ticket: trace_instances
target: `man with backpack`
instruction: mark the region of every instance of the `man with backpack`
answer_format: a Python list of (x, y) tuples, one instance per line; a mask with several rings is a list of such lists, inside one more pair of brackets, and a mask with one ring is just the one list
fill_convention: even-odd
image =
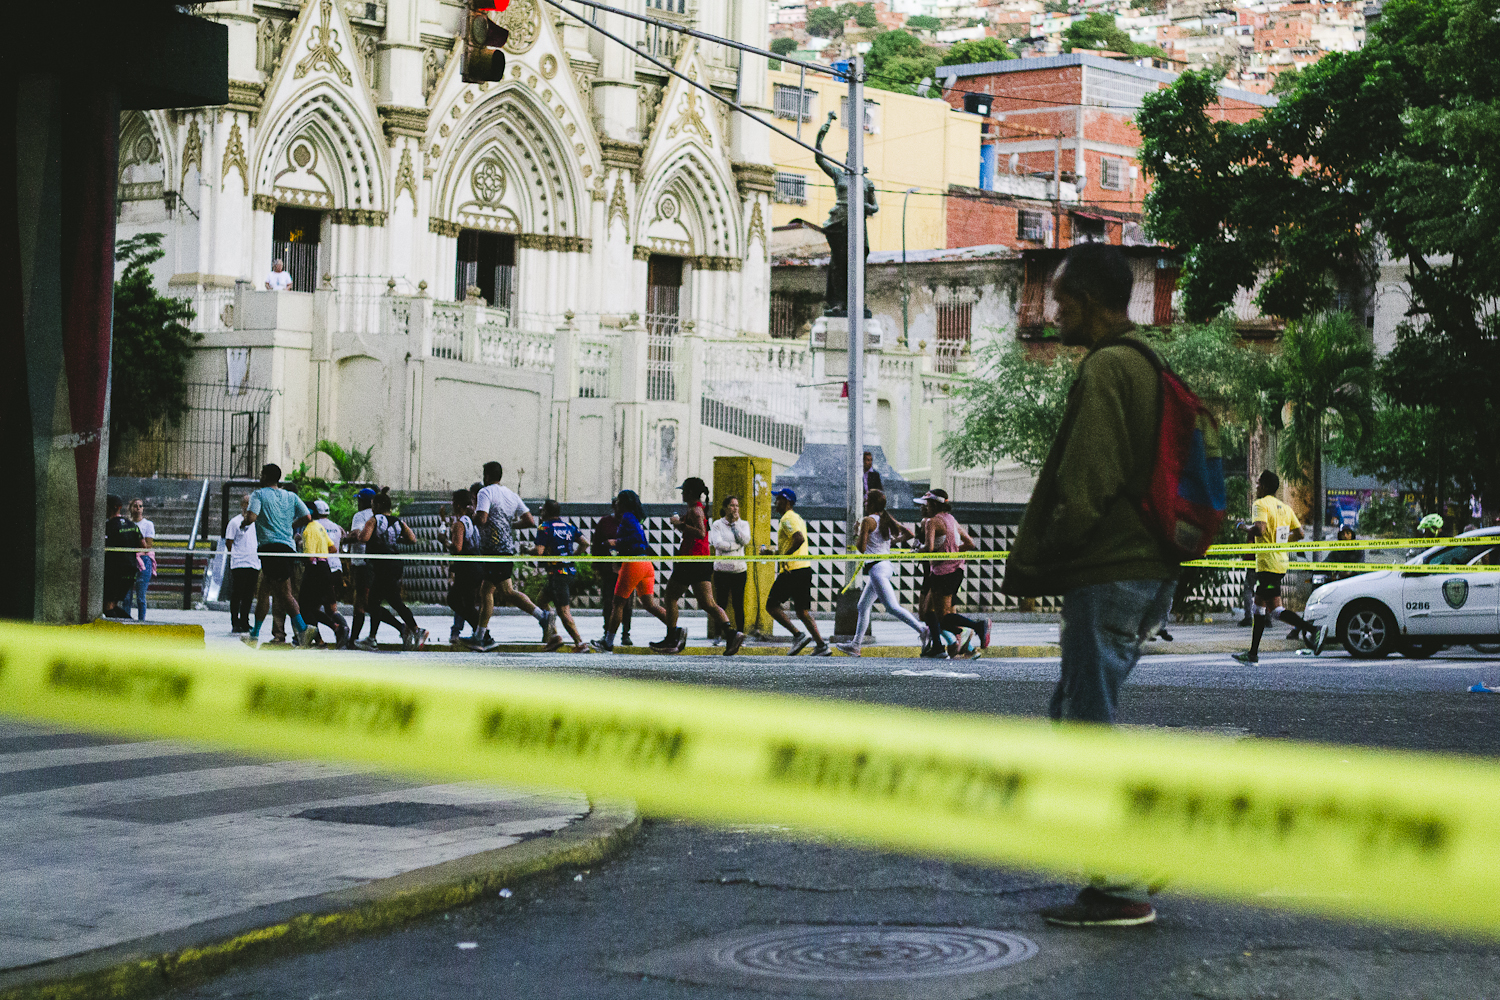
[[(1002, 592), (1019, 597), (1062, 595), (1061, 669), (1048, 712), (1054, 720), (1113, 723), (1120, 689), (1137, 662), (1144, 644), (1170, 611), (1181, 559), (1148, 524), (1140, 500), (1151, 493), (1165, 394), (1154, 354), (1133, 336), (1127, 312), (1133, 281), (1129, 265), (1117, 247), (1091, 243), (1071, 247), (1054, 285), (1058, 328), (1064, 344), (1089, 347), (1069, 396), (1061, 427), (1045, 461), (1006, 564)], [(1079, 927), (1119, 926), (1147, 923), (1156, 917), (1143, 883), (1128, 879), (1099, 879), (1066, 905), (1041, 910), (1048, 923)]]

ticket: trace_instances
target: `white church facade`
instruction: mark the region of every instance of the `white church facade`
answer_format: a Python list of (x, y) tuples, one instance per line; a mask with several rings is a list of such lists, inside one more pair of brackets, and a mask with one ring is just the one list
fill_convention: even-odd
[[(124, 113), (121, 122), (118, 234), (165, 233), (159, 283), (195, 304), (200, 341), (190, 371), (193, 411), (167, 444), (139, 454), (136, 474), (248, 475), (264, 460), (332, 472), (312, 451), (319, 439), (373, 451), (377, 478), (407, 490), (467, 485), (489, 458), (505, 463), (508, 483), (568, 500), (597, 500), (624, 486), (663, 501), (686, 474), (709, 475), (714, 454), (770, 454), (779, 470), (792, 464), (817, 426), (839, 427), (841, 404), (816, 385), (827, 364), (809, 340), (770, 340), (768, 227), (774, 180), (767, 131), (650, 63), (646, 53), (742, 105), (766, 111), (765, 59), (607, 14), (597, 24), (635, 43), (629, 50), (540, 0), (510, 0), (505, 81), (470, 85), (460, 78), (462, 5), (449, 0), (220, 0), (202, 12), (230, 26), (230, 103), (222, 107)], [(923, 357), (887, 343), (869, 359), (871, 402), (897, 414), (912, 465), (929, 461), (940, 389)], [(718, 0), (681, 12), (668, 0), (628, 0), (641, 12), (760, 45), (767, 41), (767, 0)], [(293, 289), (266, 291), (273, 260), (282, 260)]]

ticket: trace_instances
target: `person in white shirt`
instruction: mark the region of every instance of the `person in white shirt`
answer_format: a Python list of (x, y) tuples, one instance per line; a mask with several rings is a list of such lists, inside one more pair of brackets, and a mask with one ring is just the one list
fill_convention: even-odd
[[(536, 520), (517, 494), (500, 484), (504, 472), (501, 463), (493, 461), (483, 465), (484, 486), (476, 497), (474, 521), (479, 529), (482, 555), (515, 555), (519, 550), (514, 535), (515, 528), (535, 528)], [(514, 604), (538, 620), (542, 629), (543, 640), (549, 651), (559, 648), (563, 641), (555, 634), (556, 614), (538, 609), (527, 595), (513, 587), (514, 562), (484, 562), (481, 572), (481, 598), (477, 630), (465, 643), (474, 649), (487, 650), (497, 645), (488, 632), (488, 624), (496, 604)]]
[(144, 502), (141, 497), (130, 500), (127, 514), (140, 530), (142, 538), (142, 549), (136, 556), (137, 572), (132, 586), (119, 606), (125, 611), (128, 618), (133, 599), (137, 607), (138, 620), (144, 621), (146, 617), (146, 596), (150, 581), (155, 574), (154, 545), (155, 530), (153, 521), (144, 517)]
[(250, 498), (247, 493), (241, 497), (241, 514), (232, 518), (226, 527), (224, 536), (230, 555), (231, 583), (231, 609), (232, 633), (248, 633), (250, 629), (249, 617), (257, 595), (260, 567), (255, 525), (244, 524), (243, 513), (248, 509)]
[[(729, 613), (736, 629), (741, 632), (745, 631), (744, 594), (748, 577), (748, 563), (734, 556), (743, 556), (752, 536), (749, 523), (740, 517), (740, 502), (736, 496), (728, 496), (721, 503), (721, 517), (710, 524), (708, 539), (713, 554), (727, 558), (716, 559), (713, 565), (713, 586), (715, 598), (720, 607)], [(717, 646), (723, 638), (715, 634), (713, 641)], [(710, 618), (710, 624), (717, 624)]]
[(283, 260), (277, 259), (273, 261), (272, 268), (265, 281), (265, 289), (273, 291), (279, 291), (292, 290), (292, 278), (284, 269)]
[[(345, 542), (352, 554), (350, 561), (353, 577), (353, 620), (346, 648), (354, 648), (359, 639), (366, 617), (370, 590), (373, 583), (373, 567), (365, 560), (357, 558), (357, 554), (365, 553), (365, 542), (359, 541), (366, 523), (373, 517), (372, 503), (377, 491), (366, 486), (356, 493), (357, 511), (353, 516), (349, 530), (345, 536)], [(379, 622), (372, 621), (369, 646), (374, 649), (373, 638)]]

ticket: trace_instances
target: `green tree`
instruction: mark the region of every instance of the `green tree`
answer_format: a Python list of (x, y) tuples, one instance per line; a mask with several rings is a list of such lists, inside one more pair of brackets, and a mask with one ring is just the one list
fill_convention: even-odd
[(918, 30), (935, 31), (942, 27), (942, 20), (934, 16), (926, 15), (914, 15), (907, 18), (906, 25), (909, 29)]
[(334, 442), (326, 439), (320, 439), (313, 450), (313, 454), (323, 454), (334, 464), (339, 480), (344, 483), (356, 483), (364, 481), (372, 469), (373, 448), (362, 451), (355, 447), (346, 449)]
[(831, 7), (820, 7), (809, 10), (807, 18), (807, 30), (810, 34), (827, 38), (839, 37), (843, 32), (845, 17), (840, 14), (837, 8)]
[(1134, 55), (1147, 54), (1159, 51), (1150, 46), (1139, 45), (1132, 40), (1128, 33), (1118, 27), (1112, 15), (1096, 12), (1084, 19), (1073, 22), (1063, 34), (1062, 43), (1064, 53), (1078, 49), (1111, 51)]
[(841, 9), (853, 7), (848, 16), (852, 16), (856, 24), (861, 28), (868, 29), (877, 27), (879, 23), (876, 9), (870, 2), (860, 4), (849, 4), (841, 5)]
[(1457, 408), (1475, 425), (1478, 448), (1463, 458), (1483, 485), (1487, 513), (1500, 501), (1500, 379), (1500, 316), (1490, 305), (1500, 297), (1500, 32), (1496, 0), (1390, 0), (1361, 50), (1330, 55), (1301, 71), (1277, 105), (1252, 120), (1215, 120), (1208, 109), (1219, 101), (1213, 81), (1203, 73), (1184, 73), (1169, 89), (1145, 95), (1137, 123), (1143, 137), (1141, 159), (1155, 180), (1146, 200), (1147, 229), (1157, 240), (1189, 250), (1183, 277), (1184, 303), (1191, 317), (1214, 316), (1232, 301), (1237, 289), (1258, 287), (1257, 302), (1266, 314), (1297, 320), (1328, 308), (1337, 290), (1364, 287), (1382, 253), (1408, 268), (1409, 326), (1401, 340), (1439, 342), (1443, 377), (1416, 379), (1401, 405)]
[(897, 29), (881, 33), (875, 37), (866, 56), (866, 66), (870, 76), (869, 87), (903, 93), (913, 93), (916, 83), (931, 76), (938, 59), (938, 51), (907, 31)]
[(1012, 460), (1034, 471), (1039, 471), (1060, 428), (1068, 391), (1074, 381), (1080, 354), (1066, 349), (1049, 359), (1031, 355), (1024, 343), (989, 341), (974, 352), (975, 369), (971, 378), (956, 385), (958, 427), (939, 444), (943, 456), (956, 468), (975, 468)]
[(1356, 448), (1368, 439), (1375, 425), (1374, 399), (1376, 384), (1374, 353), (1361, 328), (1347, 312), (1326, 314), (1289, 324), (1276, 361), (1275, 379), (1266, 401), (1266, 418), (1281, 430), (1279, 464), (1288, 480), (1312, 484), (1314, 539), (1321, 539), (1324, 516), (1323, 462), (1328, 438), (1335, 433), (1355, 443)]
[[(1009, 460), (1039, 470), (1060, 426), (1067, 393), (1083, 353), (1068, 348), (1051, 357), (1034, 355), (1021, 342), (1000, 343), (991, 341), (974, 352), (976, 367), (971, 378), (957, 386), (959, 427), (939, 445), (945, 457), (957, 467), (974, 468)], [(1275, 377), (1269, 355), (1238, 345), (1232, 324), (1223, 321), (1205, 325), (1186, 325), (1166, 332), (1145, 334), (1159, 355), (1201, 398), (1218, 419), (1227, 448), (1243, 447)]]
[(145, 233), (116, 242), (115, 259), (124, 269), (115, 283), (111, 356), (110, 432), (112, 441), (121, 441), (127, 433), (145, 434), (163, 424), (177, 426), (188, 411), (187, 366), (195, 344), (204, 338), (187, 327), (196, 314), (187, 302), (157, 293), (148, 267), (162, 257), (163, 233)]
[(943, 55), (939, 65), (957, 65), (1007, 60), (1017, 58), (1015, 54), (1005, 40), (997, 38), (984, 38), (958, 42), (949, 47)]
[(784, 56), (789, 55), (798, 48), (798, 43), (793, 37), (783, 36), (772, 40), (770, 46), (770, 50), (778, 55)]

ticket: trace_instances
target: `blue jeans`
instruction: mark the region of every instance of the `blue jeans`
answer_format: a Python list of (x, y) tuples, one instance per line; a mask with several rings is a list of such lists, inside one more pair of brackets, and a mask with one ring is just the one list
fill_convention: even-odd
[(1135, 665), (1145, 642), (1160, 626), (1170, 610), (1176, 584), (1176, 580), (1129, 580), (1076, 588), (1063, 594), (1060, 678), (1049, 707), (1049, 715), (1055, 720), (1113, 723), (1116, 716), (1119, 692)]
[(137, 570), (135, 579), (125, 597), (120, 603), (121, 608), (128, 613), (131, 609), (133, 600), (136, 606), (138, 620), (145, 621), (147, 603), (146, 599), (147, 591), (152, 575), (152, 569), (149, 567)]

